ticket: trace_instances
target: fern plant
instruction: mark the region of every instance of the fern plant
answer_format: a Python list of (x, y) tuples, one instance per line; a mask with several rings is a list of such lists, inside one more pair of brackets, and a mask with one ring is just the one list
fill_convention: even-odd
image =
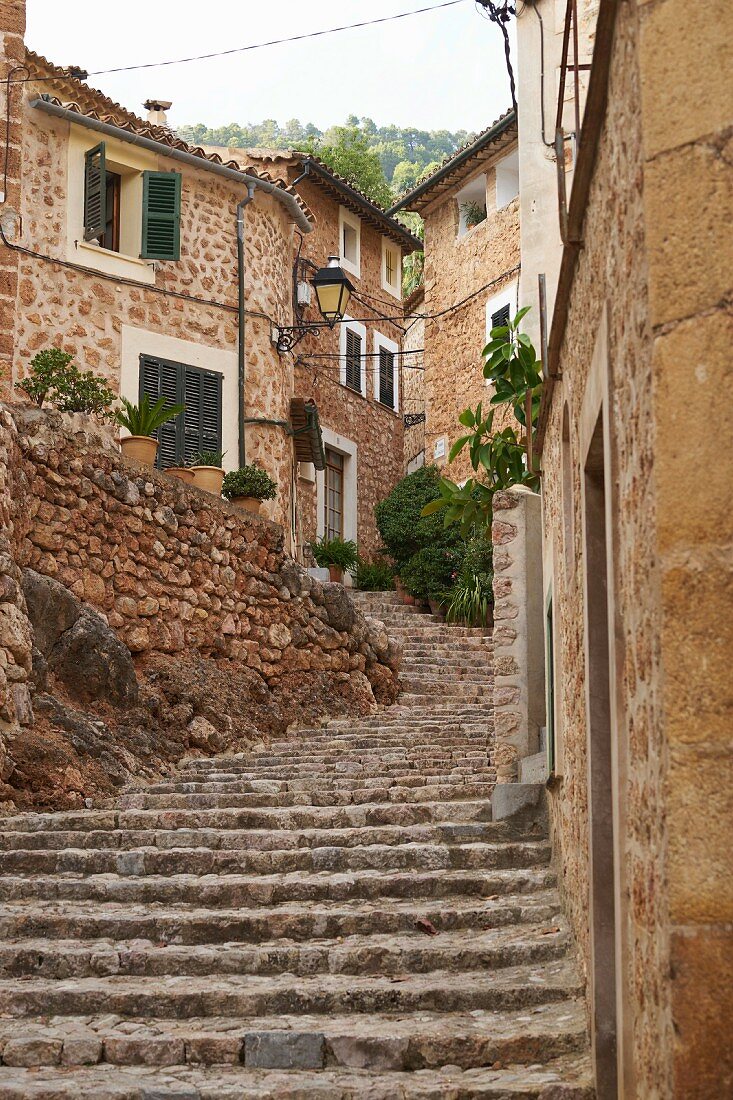
[(324, 568), (332, 565), (350, 572), (356, 567), (358, 560), (357, 546), (353, 540), (345, 540), (338, 538), (328, 539), (324, 537), (311, 543), (311, 550), (318, 566)]
[(120, 398), (123, 408), (115, 411), (114, 418), (116, 423), (127, 430), (132, 436), (150, 436), (164, 424), (173, 419), (185, 410), (185, 405), (181, 404), (166, 407), (166, 398), (161, 396), (151, 405), (148, 394), (143, 394), (138, 405), (123, 397)]

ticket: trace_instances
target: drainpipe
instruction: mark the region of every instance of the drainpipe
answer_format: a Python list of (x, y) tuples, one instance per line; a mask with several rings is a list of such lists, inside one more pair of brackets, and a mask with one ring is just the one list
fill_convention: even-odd
[(249, 183), (247, 196), (237, 204), (237, 262), (238, 284), (238, 395), (239, 399), (238, 420), (238, 449), (239, 467), (244, 467), (246, 460), (245, 433), (246, 393), (245, 330), (244, 254), (244, 208), (254, 199), (255, 183)]

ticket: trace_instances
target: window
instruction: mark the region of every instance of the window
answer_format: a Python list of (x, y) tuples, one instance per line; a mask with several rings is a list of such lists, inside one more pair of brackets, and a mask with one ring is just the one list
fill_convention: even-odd
[(399, 345), (395, 342), (375, 332), (374, 337), (374, 355), (372, 360), (374, 372), (374, 398), (380, 403), (396, 412), (399, 405), (399, 378), (398, 367)]
[(326, 446), (325, 453), (326, 464), (325, 470), (324, 515), (324, 534), (327, 539), (343, 538), (344, 526), (344, 471), (345, 459), (344, 455)]
[(343, 268), (352, 274), (360, 277), (360, 247), (361, 225), (360, 219), (344, 208), (340, 206), (339, 213), (340, 262)]
[[(129, 254), (147, 259), (179, 260), (180, 253), (181, 173), (175, 172), (144, 171), (140, 173), (123, 165), (111, 165), (106, 154), (106, 146), (103, 142), (84, 153), (84, 241), (95, 241), (106, 251), (120, 252), (122, 235), (126, 237), (126, 249)], [(134, 199), (142, 176), (142, 208)], [(128, 224), (134, 218), (137, 225)]]
[(499, 292), (487, 300), (486, 307), (486, 329), (485, 333), (486, 343), (490, 338), (492, 328), (505, 326), (517, 311), (518, 282), (515, 278)]
[(401, 263), (402, 257), (401, 248), (382, 237), (382, 288), (400, 299), (402, 295), (401, 284)]
[(362, 323), (350, 320), (346, 318), (340, 328), (340, 380), (341, 384), (365, 396), (365, 359), (364, 355), (366, 340), (366, 328)]
[(491, 329), (508, 326), (510, 319), (510, 304), (507, 303), (491, 314), (490, 327)]
[(458, 216), (457, 229), (457, 234), (460, 238), (485, 220), (487, 215), (486, 186), (486, 175), (482, 174), (466, 184), (457, 194), (456, 199)]
[(205, 450), (222, 450), (222, 374), (147, 355), (140, 355), (139, 395), (147, 394), (152, 402), (164, 395), (167, 405), (184, 404), (186, 409), (179, 416), (163, 425), (154, 436), (160, 440), (156, 465), (161, 468), (189, 463), (198, 452)]
[(518, 152), (515, 151), (497, 163), (495, 171), (496, 203), (496, 209), (499, 210), (508, 205), (519, 193), (519, 165)]

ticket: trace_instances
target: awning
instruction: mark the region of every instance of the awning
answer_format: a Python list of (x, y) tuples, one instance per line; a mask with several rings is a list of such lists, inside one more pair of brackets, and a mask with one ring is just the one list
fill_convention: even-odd
[(308, 399), (293, 397), (290, 403), (290, 418), (294, 443), (296, 461), (313, 463), (316, 470), (323, 470), (325, 466), (325, 454), (317, 407), (314, 401)]

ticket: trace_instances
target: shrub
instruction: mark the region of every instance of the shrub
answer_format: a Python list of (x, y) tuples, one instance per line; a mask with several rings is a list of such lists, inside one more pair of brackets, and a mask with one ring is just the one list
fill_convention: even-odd
[(179, 415), (186, 407), (182, 404), (166, 407), (166, 398), (161, 396), (151, 405), (148, 394), (143, 394), (138, 405), (123, 397), (120, 398), (123, 408), (115, 411), (114, 418), (117, 424), (123, 427), (134, 436), (149, 436), (164, 424)]
[(449, 548), (436, 546), (430, 546), (420, 550), (402, 566), (400, 576), (403, 584), (410, 594), (421, 599), (438, 599), (443, 597), (452, 584), (462, 559), (462, 547)]
[(16, 384), (16, 388), (21, 390), (36, 404), (41, 408), (46, 400), (61, 412), (85, 412), (93, 414), (103, 421), (111, 417), (110, 408), (116, 396), (103, 378), (90, 371), (80, 371), (74, 363), (72, 355), (57, 348), (51, 347), (38, 352), (30, 362), (29, 376)]
[(435, 466), (418, 469), (401, 480), (386, 498), (377, 505), (375, 511), (377, 525), (385, 547), (396, 562), (400, 576), (404, 565), (416, 552), (431, 546), (450, 548), (460, 544), (461, 538), (457, 529), (446, 529), (441, 515), (421, 516), (424, 505), (440, 497), (440, 474)]
[(394, 588), (394, 566), (384, 559), (376, 559), (371, 563), (358, 559), (354, 576), (356, 588), (364, 591), (387, 591)]
[(213, 450), (209, 451), (204, 450), (193, 456), (189, 466), (208, 466), (218, 468), (222, 468), (223, 458), (226, 452), (220, 450), (216, 451)]
[(223, 496), (228, 499), (238, 496), (252, 497), (258, 500), (267, 500), (274, 499), (277, 493), (277, 484), (264, 469), (256, 464), (248, 464), (235, 471), (226, 474), (223, 481), (222, 492)]
[(356, 543), (350, 540), (346, 541), (339, 538), (328, 539), (324, 537), (311, 544), (311, 549), (316, 562), (319, 567), (337, 566), (347, 571), (352, 571), (357, 564), (358, 556)]

